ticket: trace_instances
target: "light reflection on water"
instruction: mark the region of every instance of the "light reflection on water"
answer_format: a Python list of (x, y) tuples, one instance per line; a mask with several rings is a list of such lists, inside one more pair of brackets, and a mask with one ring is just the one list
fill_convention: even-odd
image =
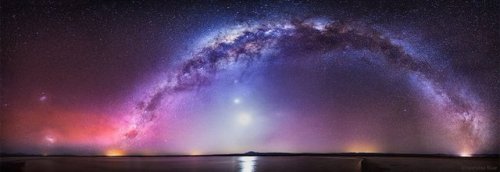
[(243, 156), (238, 158), (239, 162), (240, 172), (254, 172), (255, 170), (256, 163), (257, 157), (255, 156)]

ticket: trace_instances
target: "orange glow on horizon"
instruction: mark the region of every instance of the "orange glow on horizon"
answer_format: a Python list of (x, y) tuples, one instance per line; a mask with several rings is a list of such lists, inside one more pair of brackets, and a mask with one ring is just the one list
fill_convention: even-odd
[(378, 148), (374, 145), (368, 144), (358, 143), (353, 144), (349, 145), (346, 149), (347, 152), (360, 153), (375, 153), (379, 152)]
[(471, 151), (466, 150), (462, 150), (459, 154), (460, 157), (471, 157), (472, 155)]
[(190, 155), (201, 155), (201, 152), (197, 150), (192, 150), (190, 153)]
[(461, 155), (459, 156), (464, 157), (469, 157), (473, 156), (469, 153), (464, 152), (459, 154)]
[(107, 150), (105, 153), (106, 156), (112, 156), (110, 157), (119, 156), (124, 156), (125, 154), (126, 153), (122, 150), (118, 149), (109, 149), (111, 150)]

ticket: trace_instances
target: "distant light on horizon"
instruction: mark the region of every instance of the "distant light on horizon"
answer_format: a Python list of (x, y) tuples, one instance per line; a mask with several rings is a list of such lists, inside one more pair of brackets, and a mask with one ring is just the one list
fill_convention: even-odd
[(461, 157), (472, 157), (472, 154), (465, 152), (463, 152), (458, 155)]
[(376, 153), (381, 151), (374, 145), (363, 143), (356, 143), (347, 147), (346, 152), (359, 153)]
[(201, 151), (197, 150), (193, 150), (191, 151), (190, 151), (189, 155), (195, 156), (196, 155), (201, 155), (202, 154)]
[(110, 149), (106, 151), (105, 155), (110, 157), (123, 156), (125, 155), (125, 152), (123, 150), (117, 149)]

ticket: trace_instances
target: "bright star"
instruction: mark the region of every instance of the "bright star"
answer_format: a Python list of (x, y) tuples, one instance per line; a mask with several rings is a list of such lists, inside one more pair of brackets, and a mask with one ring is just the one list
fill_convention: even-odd
[(52, 144), (56, 142), (54, 141), (56, 141), (54, 137), (50, 136), (46, 136), (45, 139), (48, 143)]
[(241, 100), (239, 98), (235, 98), (234, 100), (233, 98), (233, 103), (236, 104), (240, 104)]
[(48, 97), (46, 95), (42, 95), (44, 96), (39, 97), (39, 101), (43, 102), (46, 101)]

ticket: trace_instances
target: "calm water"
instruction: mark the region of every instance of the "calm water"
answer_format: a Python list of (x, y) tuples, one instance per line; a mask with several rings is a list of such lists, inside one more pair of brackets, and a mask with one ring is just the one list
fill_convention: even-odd
[(2, 157), (2, 171), (79, 171), (222, 171), (220, 172), (231, 171), (249, 172), (260, 171), (345, 171), (349, 172), (360, 171), (499, 171), (498, 167), (500, 163), (499, 159), (491, 158), (408, 158), (386, 157), (371, 157), (367, 158), (357, 157), (319, 157), (297, 156), (293, 157), (281, 156), (264, 157), (248, 156), (242, 156), (238, 157), (34, 157), (10, 158)]

